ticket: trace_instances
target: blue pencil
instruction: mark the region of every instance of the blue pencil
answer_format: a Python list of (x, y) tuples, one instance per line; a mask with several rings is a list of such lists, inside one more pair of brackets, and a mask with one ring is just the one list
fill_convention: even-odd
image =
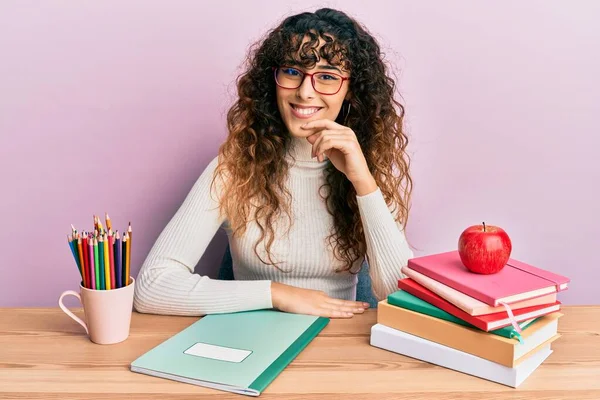
[(75, 260), (81, 276), (82, 273), (81, 266), (79, 261), (78, 250), (74, 243), (68, 235), (68, 240), (69, 246), (71, 249), (73, 256)]
[(121, 240), (118, 230), (116, 233), (116, 239), (114, 245), (115, 271), (117, 288), (122, 287), (122, 281), (123, 283), (122, 274), (122, 261)]

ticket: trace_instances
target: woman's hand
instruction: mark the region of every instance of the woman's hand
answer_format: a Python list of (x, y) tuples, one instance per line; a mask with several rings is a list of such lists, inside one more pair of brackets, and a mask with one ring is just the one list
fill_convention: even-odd
[(367, 183), (372, 184), (376, 182), (370, 172), (365, 158), (359, 143), (353, 130), (328, 119), (322, 119), (309, 122), (303, 125), (302, 129), (315, 132), (306, 138), (313, 146), (313, 157), (317, 157), (320, 162), (324, 161), (324, 156), (327, 156), (334, 166), (345, 175), (352, 182), (355, 187), (359, 184), (363, 185)]
[(342, 300), (329, 297), (324, 292), (315, 290), (304, 289), (275, 282), (271, 282), (272, 301), (273, 307), (281, 311), (300, 314), (313, 315), (332, 318), (351, 318), (354, 314), (363, 313), (365, 309), (369, 308), (369, 304), (361, 302)]

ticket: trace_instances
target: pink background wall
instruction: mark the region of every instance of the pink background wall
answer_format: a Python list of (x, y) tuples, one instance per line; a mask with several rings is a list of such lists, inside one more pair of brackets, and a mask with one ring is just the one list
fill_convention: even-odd
[[(406, 106), (415, 191), (408, 233), (417, 255), (454, 249), (462, 229), (483, 221), (505, 227), (512, 239), (516, 258), (572, 277), (571, 289), (558, 297), (567, 304), (600, 304), (599, 283), (600, 208), (597, 199), (600, 178), (598, 117), (600, 113), (600, 27), (600, 2), (594, 1), (421, 1), (237, 2), (162, 1), (34, 2), (4, 0), (0, 4), (0, 222), (1, 263), (0, 306), (54, 306), (61, 291), (78, 287), (78, 274), (66, 241), (71, 222), (80, 230), (92, 228), (92, 215), (108, 212), (120, 231), (132, 220), (135, 238), (132, 253), (132, 272), (136, 274), (147, 252), (225, 137), (225, 113), (235, 93), (233, 83), (248, 46), (284, 16), (323, 5), (342, 8), (362, 21), (379, 39), (389, 60), (395, 67)], [(200, 263), (199, 270), (214, 277), (227, 239), (219, 232)]]

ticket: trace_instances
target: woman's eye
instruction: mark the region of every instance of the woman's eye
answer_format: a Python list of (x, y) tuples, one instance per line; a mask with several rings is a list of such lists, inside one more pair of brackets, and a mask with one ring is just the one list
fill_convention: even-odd
[(285, 73), (284, 74), (295, 76), (296, 76), (300, 74), (300, 71), (297, 70), (293, 68), (285, 68), (281, 70)]
[(319, 79), (324, 80), (339, 80), (339, 78), (337, 76), (328, 74), (319, 74)]

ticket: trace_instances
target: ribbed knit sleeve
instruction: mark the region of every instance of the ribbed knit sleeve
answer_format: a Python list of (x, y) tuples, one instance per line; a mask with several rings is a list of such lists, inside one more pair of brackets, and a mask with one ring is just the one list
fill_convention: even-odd
[(219, 216), (219, 208), (220, 189), (215, 187), (211, 193), (211, 181), (219, 159), (215, 158), (206, 168), (193, 187), (176, 213), (161, 233), (146, 258), (137, 277), (135, 288), (134, 306), (137, 311), (145, 313), (196, 316), (217, 313), (234, 312), (258, 309), (271, 308), (271, 280), (239, 281), (227, 281), (215, 280), (194, 273), (193, 270), (220, 226), (224, 221)]
[(365, 234), (367, 247), (367, 258), (373, 289), (373, 293), (378, 300), (384, 299), (389, 294), (397, 290), (397, 280), (405, 277), (401, 272), (402, 266), (406, 266), (409, 259), (415, 256), (409, 247), (401, 225), (397, 223), (387, 205), (379, 187), (376, 191), (363, 196), (357, 196), (358, 206)]

